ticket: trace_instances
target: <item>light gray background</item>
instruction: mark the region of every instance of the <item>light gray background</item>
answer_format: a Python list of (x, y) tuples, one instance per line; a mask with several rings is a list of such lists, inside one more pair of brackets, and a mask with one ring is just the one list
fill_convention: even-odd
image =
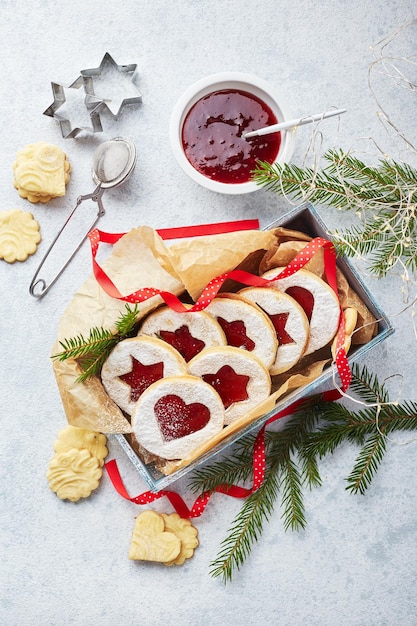
[[(413, 436), (394, 436), (382, 467), (365, 497), (348, 495), (344, 482), (358, 451), (347, 444), (321, 463), (324, 485), (306, 496), (308, 526), (304, 532), (284, 532), (278, 506), (251, 556), (229, 586), (209, 577), (209, 567), (241, 503), (225, 496), (214, 496), (203, 516), (195, 522), (202, 542), (193, 559), (177, 569), (132, 563), (126, 558), (135, 516), (141, 509), (117, 496), (106, 476), (92, 497), (77, 504), (60, 501), (48, 488), (45, 475), (55, 437), (65, 420), (49, 359), (59, 319), (77, 287), (90, 273), (89, 248), (85, 245), (64, 276), (41, 302), (28, 295), (28, 286), (39, 261), (79, 194), (93, 191), (89, 162), (97, 144), (116, 135), (127, 135), (137, 144), (139, 156), (135, 173), (125, 186), (103, 196), (107, 211), (99, 227), (117, 233), (144, 223), (156, 228), (257, 217), (264, 227), (291, 208), (289, 201), (262, 190), (246, 196), (228, 197), (205, 191), (186, 177), (173, 158), (168, 141), (169, 117), (177, 99), (190, 84), (208, 74), (226, 70), (249, 71), (267, 80), (283, 95), (296, 115), (323, 111), (332, 106), (348, 108), (340, 122), (326, 121), (318, 154), (335, 145), (352, 149), (373, 164), (382, 153), (415, 164), (417, 155), (383, 123), (378, 111), (383, 108), (409, 140), (416, 141), (415, 93), (388, 78), (389, 69), (378, 63), (371, 77), (377, 99), (368, 85), (368, 68), (382, 54), (378, 42), (404, 26), (416, 12), (415, 1), (325, 0), (315, 5), (305, 0), (142, 1), (76, 0), (67, 3), (56, 0), (23, 2), (0, 0), (0, 38), (1, 59), (0, 172), (1, 210), (30, 209), (41, 224), (43, 240), (37, 253), (25, 263), (1, 264), (0, 330), (2, 502), (1, 506), (0, 623), (10, 626), (90, 625), (254, 624), (411, 626), (417, 622), (415, 591), (416, 535), (416, 444), (401, 445)], [(51, 80), (69, 85), (82, 69), (97, 67), (107, 50), (119, 64), (138, 63), (137, 85), (143, 96), (142, 105), (125, 109), (118, 123), (103, 113), (103, 134), (64, 140), (56, 121), (41, 114), (52, 102)], [(406, 306), (399, 275), (380, 282), (363, 270), (363, 278), (396, 325), (396, 333), (368, 356), (367, 363), (382, 379), (395, 375), (390, 384), (394, 396), (415, 401), (415, 337), (411, 310), (401, 313)], [(13, 190), (12, 163), (19, 148), (42, 139), (65, 149), (74, 168), (65, 198), (44, 205), (30, 205)], [(415, 54), (415, 28), (402, 30), (382, 52), (385, 57)], [(135, 496), (146, 488), (117, 445), (111, 445), (109, 458), (117, 458), (129, 491)], [(294, 162), (302, 165), (311, 137), (311, 126), (298, 131)], [(349, 223), (354, 217), (317, 207), (329, 226)], [(184, 479), (175, 486), (191, 505), (193, 498)], [(153, 506), (160, 511), (172, 511), (167, 500)], [(406, 65), (409, 76), (416, 82), (415, 66)], [(410, 283), (409, 303), (415, 295), (415, 284)]]

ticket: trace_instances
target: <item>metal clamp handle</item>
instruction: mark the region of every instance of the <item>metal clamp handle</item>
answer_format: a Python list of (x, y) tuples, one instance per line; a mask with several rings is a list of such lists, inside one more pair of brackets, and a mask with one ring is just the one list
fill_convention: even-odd
[[(64, 271), (83, 243), (92, 229), (96, 224), (98, 220), (105, 212), (101, 199), (104, 190), (99, 184), (96, 189), (90, 194), (78, 197), (76, 204), (62, 227), (59, 231), (49, 247), (46, 253), (37, 269), (29, 287), (29, 293), (34, 297), (38, 299), (43, 297), (55, 283)], [(37, 278), (44, 264), (56, 243), (62, 234), (79, 205), (86, 200), (92, 200), (98, 204), (98, 212), (93, 222), (87, 232), (78, 245), (53, 279), (48, 283), (42, 278)]]

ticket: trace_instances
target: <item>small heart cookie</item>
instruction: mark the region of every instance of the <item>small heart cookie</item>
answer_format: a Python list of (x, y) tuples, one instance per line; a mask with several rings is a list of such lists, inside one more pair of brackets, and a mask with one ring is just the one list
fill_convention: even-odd
[(143, 512), (136, 518), (129, 551), (129, 559), (136, 560), (154, 561), (164, 563), (171, 563), (180, 555), (181, 547), (181, 542), (177, 535), (170, 531), (166, 531), (163, 517), (154, 511), (149, 510)]
[(309, 336), (309, 325), (307, 317), (303, 309), (293, 298), (273, 287), (248, 287), (239, 292), (240, 296), (259, 306), (269, 316), (274, 328), (278, 343), (275, 359), (269, 369), (271, 375), (277, 375), (291, 369), (301, 358), (305, 350)]
[(214, 299), (205, 310), (216, 318), (225, 334), (228, 345), (246, 350), (257, 356), (265, 365), (268, 370), (275, 361), (278, 344), (276, 333), (269, 317), (258, 307), (242, 299), (236, 294), (223, 294)]
[[(337, 296), (331, 287), (321, 278), (309, 271), (301, 269), (292, 275), (272, 282), (271, 286), (275, 287), (293, 297), (303, 308), (309, 320), (310, 332), (308, 343), (304, 355), (310, 354), (325, 346), (334, 338), (339, 324), (340, 314), (340, 304)], [(263, 278), (273, 280), (284, 268), (276, 268), (263, 274)]]
[(118, 343), (112, 351), (103, 366), (101, 373), (102, 383), (109, 397), (123, 410), (128, 414), (132, 414), (137, 401), (145, 390), (153, 383), (165, 377), (187, 373), (187, 366), (180, 353), (165, 342), (153, 337), (141, 336), (124, 340)]
[(164, 378), (154, 383), (145, 390), (137, 402), (132, 413), (132, 422), (133, 434), (139, 444), (151, 453), (168, 460), (181, 459), (220, 431), (224, 424), (224, 411), (223, 404), (219, 395), (212, 386), (195, 376), (185, 375)]
[(262, 362), (254, 355), (238, 348), (228, 346), (207, 349), (197, 356), (188, 364), (190, 374), (197, 376), (213, 387), (221, 397), (225, 410), (225, 424), (229, 424), (256, 406), (270, 395), (271, 387), (271, 379), (268, 371)]
[(208, 347), (226, 344), (226, 338), (220, 326), (213, 317), (204, 311), (188, 313), (177, 313), (167, 306), (163, 306), (148, 316), (139, 328), (138, 336), (146, 335), (158, 337), (166, 342), (180, 352), (183, 357), (187, 362), (204, 349)]

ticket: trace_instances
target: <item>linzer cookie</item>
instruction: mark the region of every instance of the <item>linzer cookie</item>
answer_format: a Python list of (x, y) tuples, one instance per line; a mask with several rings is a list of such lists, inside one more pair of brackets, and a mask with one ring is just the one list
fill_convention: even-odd
[(7, 263), (13, 263), (16, 261), (24, 261), (31, 255), (35, 253), (41, 238), (39, 224), (34, 218), (32, 214), (18, 209), (13, 209), (9, 211), (0, 211), (0, 259), (4, 259)]
[(187, 373), (186, 363), (180, 353), (165, 342), (154, 337), (142, 336), (124, 340), (116, 345), (103, 365), (101, 376), (102, 383), (109, 397), (123, 410), (130, 415), (133, 411), (136, 403), (142, 394), (151, 384), (164, 377), (183, 374)]
[(18, 151), (13, 167), (14, 175), (14, 185), (20, 196), (34, 203), (40, 202), (45, 203), (54, 198), (64, 196), (70, 177), (71, 167), (66, 155), (58, 146), (42, 141), (31, 144)]
[(224, 332), (229, 346), (240, 348), (252, 353), (262, 361), (268, 370), (275, 361), (278, 346), (277, 335), (270, 319), (260, 308), (239, 298), (237, 294), (228, 294), (214, 299), (205, 310), (216, 318)]
[(137, 442), (149, 452), (163, 459), (173, 460), (182, 458), (223, 429), (225, 412), (221, 398), (211, 385), (194, 376), (185, 375), (164, 378), (149, 386), (141, 395), (134, 408), (132, 415), (132, 421), (133, 433)]
[(202, 352), (189, 363), (189, 370), (192, 375), (201, 377), (202, 380), (212, 386), (221, 397), (225, 410), (225, 424), (229, 424), (255, 407), (269, 396), (271, 391), (271, 380), (267, 369), (257, 357), (241, 349), (228, 346), (208, 349)]
[(219, 324), (209, 315), (205, 312), (179, 313), (174, 311), (167, 306), (164, 306), (149, 315), (140, 327), (138, 336), (144, 335), (158, 337), (177, 349), (187, 362), (204, 349), (213, 346), (222, 345), (226, 345), (226, 338)]
[(276, 375), (288, 371), (298, 362), (304, 353), (309, 337), (309, 325), (307, 317), (303, 309), (293, 298), (273, 287), (248, 287), (239, 292), (240, 296), (259, 306), (269, 317), (274, 328), (278, 345), (275, 358), (269, 369), (270, 375)]
[[(304, 355), (310, 354), (327, 345), (334, 337), (338, 327), (340, 316), (340, 304), (337, 296), (328, 284), (318, 276), (307, 270), (301, 269), (292, 275), (275, 281), (271, 284), (294, 298), (304, 310), (309, 321), (310, 331), (308, 343)], [(262, 277), (272, 281), (284, 268), (276, 268), (264, 273)]]

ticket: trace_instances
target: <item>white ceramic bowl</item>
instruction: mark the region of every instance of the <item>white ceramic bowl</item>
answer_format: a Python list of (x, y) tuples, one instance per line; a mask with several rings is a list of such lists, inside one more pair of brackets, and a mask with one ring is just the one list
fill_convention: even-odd
[[(248, 92), (263, 101), (272, 111), (280, 123), (292, 118), (289, 108), (283, 100), (266, 81), (250, 74), (237, 72), (223, 72), (208, 76), (191, 85), (179, 99), (175, 106), (171, 116), (169, 133), (171, 146), (175, 157), (183, 170), (196, 182), (210, 190), (226, 194), (240, 194), (252, 192), (259, 188), (257, 184), (252, 181), (240, 183), (229, 183), (219, 182), (208, 177), (196, 170), (187, 158), (184, 151), (182, 139), (182, 128), (187, 114), (197, 101), (211, 93), (221, 90), (236, 90)], [(294, 133), (286, 131), (281, 131), (281, 143), (275, 162), (282, 163), (289, 162), (294, 151)]]

